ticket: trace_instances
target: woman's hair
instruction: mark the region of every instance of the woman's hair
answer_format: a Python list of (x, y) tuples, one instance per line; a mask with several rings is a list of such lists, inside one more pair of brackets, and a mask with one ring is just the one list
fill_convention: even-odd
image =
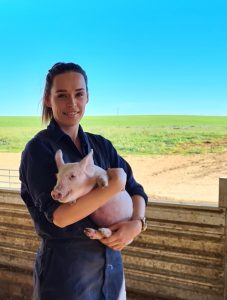
[(53, 117), (53, 113), (51, 108), (46, 106), (45, 101), (45, 100), (50, 94), (51, 89), (53, 84), (53, 81), (55, 77), (56, 76), (63, 73), (70, 72), (76, 72), (81, 74), (84, 78), (86, 86), (86, 90), (88, 93), (88, 79), (86, 73), (81, 67), (80, 65), (72, 63), (67, 63), (59, 62), (55, 64), (54, 64), (51, 69), (49, 69), (46, 79), (43, 97), (42, 100), (42, 122), (44, 123), (48, 123), (51, 118)]

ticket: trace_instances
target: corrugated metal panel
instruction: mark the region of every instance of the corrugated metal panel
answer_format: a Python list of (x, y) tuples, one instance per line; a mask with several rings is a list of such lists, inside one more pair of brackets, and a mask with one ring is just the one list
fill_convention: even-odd
[[(222, 208), (201, 207), (150, 203), (147, 209), (148, 225), (148, 230), (142, 234), (130, 245), (123, 252), (123, 256), (125, 268), (127, 289), (137, 294), (146, 295), (146, 299), (154, 299), (153, 296), (167, 299), (224, 300), (226, 245), (225, 237), (226, 219), (226, 210)], [(12, 191), (0, 191), (0, 281), (1, 285), (0, 296), (4, 292), (17, 297), (21, 294), (26, 299), (30, 299), (32, 279), (31, 277), (35, 253), (39, 243), (27, 210), (23, 205), (18, 192)]]
[(159, 204), (151, 203), (147, 209), (148, 225), (148, 230), (137, 238), (128, 248), (123, 251), (128, 288), (136, 290), (146, 291), (148, 293), (168, 298), (170, 297), (187, 300), (191, 299), (223, 300), (224, 290), (224, 262), (225, 240), (225, 210), (226, 209), (177, 205)]

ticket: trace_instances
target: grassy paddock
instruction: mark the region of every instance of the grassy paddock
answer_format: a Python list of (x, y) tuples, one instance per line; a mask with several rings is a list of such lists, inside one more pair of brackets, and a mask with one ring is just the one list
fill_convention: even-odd
[[(158, 116), (148, 115), (146, 116), (104, 116), (96, 117), (86, 116), (82, 121), (82, 125), (85, 131), (100, 134), (111, 140), (119, 152), (123, 155), (131, 154), (132, 155), (172, 154), (197, 154), (223, 151), (226, 147), (227, 143), (227, 117), (199, 116)], [(39, 117), (0, 117), (0, 152), (18, 152), (22, 151), (26, 143), (37, 132), (43, 128)]]

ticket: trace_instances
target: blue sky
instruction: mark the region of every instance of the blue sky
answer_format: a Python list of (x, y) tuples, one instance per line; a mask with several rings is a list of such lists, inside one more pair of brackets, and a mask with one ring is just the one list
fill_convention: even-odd
[(0, 35), (1, 39), (0, 74), (1, 103), (0, 115), (40, 115), (40, 104), (47, 70), (55, 63), (59, 61), (78, 63), (88, 72), (90, 99), (86, 115), (171, 114), (204, 115), (227, 115), (227, 1), (179, 0), (155, 0), (75, 1), (66, 1), (0, 0)]

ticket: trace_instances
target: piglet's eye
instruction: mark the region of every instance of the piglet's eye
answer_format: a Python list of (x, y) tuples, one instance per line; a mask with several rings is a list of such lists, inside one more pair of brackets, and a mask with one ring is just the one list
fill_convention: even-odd
[(71, 180), (76, 177), (74, 174), (71, 174), (69, 178)]

